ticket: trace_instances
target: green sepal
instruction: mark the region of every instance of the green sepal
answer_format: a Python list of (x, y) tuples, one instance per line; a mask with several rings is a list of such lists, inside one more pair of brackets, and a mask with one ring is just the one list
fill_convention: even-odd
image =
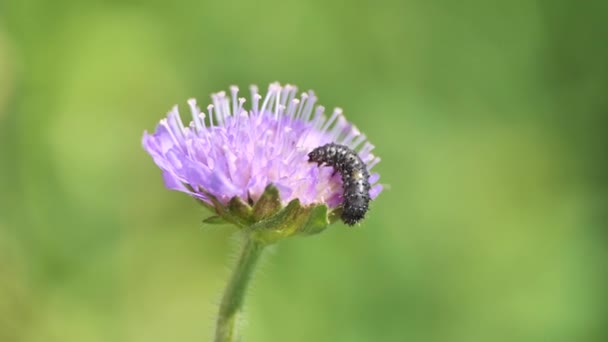
[(239, 227), (243, 227), (248, 225), (247, 222), (243, 222), (243, 221), (238, 215), (234, 215), (229, 209), (229, 208), (225, 206), (214, 197), (210, 195), (210, 199), (213, 204), (215, 210), (218, 215), (228, 222), (235, 224)]
[(215, 225), (227, 224), (229, 222), (220, 216), (214, 215), (207, 218), (202, 221), (204, 224)]
[(301, 206), (299, 199), (294, 199), (289, 204), (274, 215), (264, 220), (258, 222), (247, 228), (253, 239), (263, 242), (265, 244), (271, 244), (288, 237), (299, 235), (311, 235), (319, 233), (326, 229), (329, 225), (327, 205), (319, 205)]
[(333, 223), (330, 219), (331, 216), (328, 212), (328, 207), (325, 205), (316, 205), (308, 207), (308, 220), (302, 225), (298, 231), (298, 234), (306, 236), (309, 235), (314, 235), (320, 233), (326, 229), (329, 225)]
[(248, 226), (255, 222), (253, 219), (253, 210), (251, 206), (246, 203), (239, 197), (233, 197), (229, 202), (227, 208), (228, 212), (244, 226)]
[(254, 222), (258, 222), (267, 218), (277, 213), (281, 209), (282, 205), (278, 189), (274, 185), (270, 184), (266, 187), (264, 192), (258, 200), (253, 207), (253, 218)]
[(197, 201), (204, 205), (206, 207), (210, 208), (227, 223), (231, 223), (240, 228), (250, 225), (253, 221), (251, 221), (251, 214), (252, 210), (250, 206), (244, 202), (238, 197), (233, 197), (229, 202), (227, 206), (221, 203), (217, 198), (206, 191), (199, 189), (199, 191), (203, 193), (208, 197), (211, 204), (199, 199)]

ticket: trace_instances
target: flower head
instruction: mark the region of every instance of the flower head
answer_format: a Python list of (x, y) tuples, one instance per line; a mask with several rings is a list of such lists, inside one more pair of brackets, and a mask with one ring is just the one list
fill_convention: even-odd
[[(251, 108), (245, 109), (245, 98), (238, 98), (238, 87), (232, 86), (229, 94), (221, 92), (212, 95), (213, 104), (208, 106), (206, 113), (200, 110), (193, 98), (188, 101), (192, 117), (190, 124), (184, 127), (176, 106), (161, 120), (153, 134), (145, 132), (142, 141), (144, 147), (161, 169), (166, 187), (187, 193), (209, 206), (228, 205), (231, 201), (238, 200), (244, 204), (253, 205), (261, 199), (270, 184), (278, 190), (278, 199), (283, 206), (296, 199), (303, 205), (324, 205), (330, 209), (337, 209), (343, 201), (342, 178), (330, 167), (319, 167), (314, 163), (309, 162), (308, 153), (316, 147), (333, 142), (346, 146), (355, 151), (370, 170), (381, 160), (370, 152), (374, 147), (359, 130), (345, 119), (341, 109), (337, 108), (328, 117), (324, 115), (324, 107), (315, 105), (317, 99), (312, 90), (296, 98), (297, 90), (295, 86), (272, 83), (265, 98), (259, 94), (256, 86), (251, 87)], [(371, 185), (370, 198), (375, 198), (382, 190), (377, 173), (372, 172), (369, 181)]]

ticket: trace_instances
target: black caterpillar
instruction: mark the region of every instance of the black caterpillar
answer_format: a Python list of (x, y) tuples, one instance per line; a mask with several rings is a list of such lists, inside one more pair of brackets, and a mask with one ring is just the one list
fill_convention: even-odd
[(333, 166), (335, 170), (341, 174), (344, 192), (343, 195), (344, 200), (342, 213), (341, 217), (343, 222), (351, 226), (363, 219), (369, 207), (370, 195), (369, 173), (364, 162), (360, 158), (355, 151), (346, 146), (333, 143), (330, 143), (313, 149), (308, 155), (310, 162), (317, 162), (320, 167), (323, 164)]

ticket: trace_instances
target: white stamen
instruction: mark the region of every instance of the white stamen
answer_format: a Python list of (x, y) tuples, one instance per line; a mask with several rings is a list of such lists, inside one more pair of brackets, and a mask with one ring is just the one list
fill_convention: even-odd
[(375, 147), (371, 144), (372, 143), (366, 142), (360, 152), (359, 155), (366, 155), (370, 153), (374, 148)]
[(204, 123), (202, 123), (199, 116), (201, 112), (199, 107), (196, 104), (196, 99), (192, 98), (187, 101), (190, 107), (191, 112), (195, 126), (197, 132), (198, 132), (202, 131), (204, 127)]
[(352, 143), (351, 146), (351, 147), (354, 151), (362, 142), (366, 140), (366, 136), (363, 134), (359, 135), (358, 135)]
[(239, 114), (240, 115), (243, 110), (243, 105), (246, 101), (246, 99), (242, 97), (238, 99), (238, 107), (235, 111), (235, 114)]
[[(232, 114), (230, 105), (228, 97), (224, 97), (222, 102), (222, 106), (223, 110), (222, 109), (224, 123), (225, 125), (228, 119)], [(231, 108), (233, 109), (235, 109), (236, 108)]]
[(177, 113), (177, 106), (174, 106), (168, 114), (166, 119), (162, 119), (159, 123), (166, 127), (170, 135), (174, 142), (182, 151), (184, 147), (182, 143), (184, 138), (183, 131), (179, 128), (175, 118), (176, 114), (179, 117)]
[(280, 105), (286, 107), (289, 95), (292, 89), (292, 86), (288, 84), (283, 87), (281, 94), (281, 98)]
[(169, 134), (176, 145), (181, 146), (179, 143), (179, 142), (172, 131), (171, 127), (168, 123), (167, 118), (164, 118), (160, 120), (159, 124), (165, 127), (169, 133)]
[[(306, 93), (302, 93), (301, 96), (301, 102), (296, 114), (296, 118), (300, 118), (302, 114), (304, 106), (305, 106), (308, 100), (308, 94)], [(306, 121), (308, 120), (303, 120)]]
[(360, 132), (355, 125), (351, 125), (351, 128), (349, 133), (348, 134), (341, 143), (341, 144), (345, 145), (349, 145), (352, 140), (356, 137), (360, 136)]
[(169, 124), (172, 128), (176, 134), (176, 137), (178, 137), (180, 141), (183, 140), (184, 136), (184, 127), (179, 114), (178, 107), (177, 105), (172, 108), (172, 109), (168, 116), (169, 118)]
[(286, 102), (287, 103), (291, 103), (295, 97), (297, 93), (297, 87), (292, 85), (287, 85), (286, 88), (288, 88), (289, 86), (290, 92), (289, 90), (288, 96)]
[(236, 86), (231, 86), (230, 88), (231, 92), (232, 104), (233, 113), (238, 114), (239, 112), (237, 105), (237, 103), (239, 88)]
[(292, 99), (287, 110), (287, 111), (286, 115), (292, 118), (294, 118), (294, 116), (295, 110), (300, 101), (297, 99)]
[(312, 110), (317, 99), (312, 91), (309, 91), (308, 96), (308, 102), (307, 100), (306, 106), (303, 111), (303, 119), (304, 121), (308, 121), (312, 112)]
[(348, 123), (344, 117), (344, 116), (340, 115), (339, 114), (337, 123), (334, 125), (329, 134), (332, 138), (331, 140), (336, 141), (338, 141), (340, 137), (343, 133), (348, 127)]
[(208, 115), (210, 119), (210, 127), (214, 126), (213, 125), (213, 114), (214, 106), (210, 104), (210, 105), (207, 106), (208, 114)]
[(227, 116), (228, 117), (231, 115), (229, 102), (225, 91), (222, 91), (216, 94), (216, 101), (214, 101), (216, 112), (216, 116), (219, 125), (225, 125)]
[[(382, 160), (378, 157), (376, 157), (368, 163), (368, 170), (370, 170), (377, 164)], [(371, 154), (369, 155), (373, 157), (373, 154)]]
[(313, 127), (317, 127), (317, 129), (319, 125), (322, 124), (325, 118), (324, 113), (325, 107), (323, 106), (317, 106), (312, 122)]
[(278, 105), (278, 109), (277, 114), (278, 114), (277, 121), (277, 129), (278, 135), (280, 135), (281, 129), (282, 117), (286, 108), (284, 105)]
[(263, 114), (266, 110), (270, 110), (270, 108), (267, 108), (268, 104), (268, 103), (272, 103), (273, 100), (274, 102), (274, 97), (276, 94), (277, 83), (273, 83), (269, 85), (268, 93), (264, 99), (260, 112)]
[(217, 125), (219, 126), (223, 125), (223, 115), (221, 112), (223, 108), (222, 103), (222, 99), (225, 95), (225, 92), (220, 92), (212, 95), (214, 114), (217, 121)]
[(338, 116), (341, 116), (343, 112), (341, 108), (335, 108), (330, 118), (321, 129), (322, 132), (327, 131)]
[(281, 101), (282, 89), (279, 85), (276, 94), (276, 98), (274, 108), (275, 119), (278, 119), (279, 115), (279, 109)]
[(258, 87), (255, 85), (251, 85), (250, 87), (251, 97), (253, 101), (252, 112), (255, 115), (259, 114), (258, 113), (258, 109), (259, 101), (261, 98), (261, 97), (258, 92)]
[(198, 116), (201, 123), (203, 127), (204, 128), (200, 131), (204, 131), (205, 129), (205, 124), (206, 114), (204, 112), (200, 112)]

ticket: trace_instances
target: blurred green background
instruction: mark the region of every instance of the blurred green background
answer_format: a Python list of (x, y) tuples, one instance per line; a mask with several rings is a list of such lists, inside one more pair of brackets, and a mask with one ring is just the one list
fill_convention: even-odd
[(237, 83), (243, 89), (253, 82), (264, 88), (272, 81), (297, 84), (301, 90), (314, 89), (326, 107), (342, 106), (348, 118), (367, 134), (383, 161), (376, 167), (389, 187), (373, 204), (369, 217), (360, 228), (348, 229), (340, 223), (322, 235), (285, 241), (268, 253), (249, 293), (244, 341), (606, 341), (608, 337), (607, 203), (608, 3), (604, 1), (467, 1), (438, 3), (418, 0), (368, 2), (352, 1), (159, 1), (1, 0), (0, 5), (0, 342), (32, 341), (209, 341), (219, 298), (237, 247), (231, 227), (205, 227), (200, 222), (207, 214), (190, 197), (164, 189), (159, 170), (140, 146), (143, 129), (151, 130), (171, 106), (194, 96), (206, 104), (209, 94)]

